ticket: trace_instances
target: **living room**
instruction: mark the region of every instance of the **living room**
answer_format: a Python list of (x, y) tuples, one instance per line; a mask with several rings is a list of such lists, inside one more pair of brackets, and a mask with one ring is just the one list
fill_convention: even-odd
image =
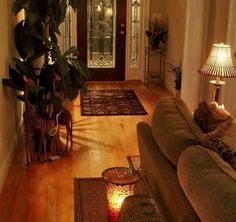
[[(145, 34), (152, 16), (161, 16), (167, 27), (168, 34), (167, 41), (165, 79), (163, 88), (154, 83), (148, 88), (143, 85), (144, 69), (144, 59), (140, 59), (140, 67), (132, 70), (127, 64), (129, 52), (126, 52), (125, 81), (118, 82), (114, 81), (104, 82), (99, 81), (88, 82), (89, 89), (117, 89), (130, 88), (134, 90), (149, 115), (140, 116), (98, 116), (88, 117), (80, 115), (80, 102), (78, 98), (68, 106), (72, 106), (74, 144), (73, 151), (56, 161), (45, 163), (34, 163), (27, 168), (25, 164), (24, 139), (22, 130), (23, 124), (22, 120), (23, 106), (16, 98), (16, 92), (1, 85), (1, 99), (0, 103), (1, 109), (0, 116), (1, 120), (0, 141), (0, 186), (1, 190), (0, 205), (0, 221), (74, 221), (73, 184), (73, 178), (94, 177), (100, 177), (103, 170), (113, 166), (128, 166), (127, 156), (139, 155), (136, 126), (140, 122), (151, 122), (155, 105), (159, 98), (175, 94), (174, 75), (167, 70), (167, 62), (174, 64), (182, 63), (182, 84), (180, 97), (184, 100), (191, 112), (195, 110), (200, 102), (204, 100), (211, 102), (215, 88), (209, 82), (210, 78), (199, 74), (198, 70), (206, 60), (214, 43), (225, 43), (230, 44), (233, 56), (235, 48), (234, 38), (235, 22), (234, 13), (236, 9), (236, 3), (232, 0), (211, 0), (207, 1), (183, 0), (176, 1), (172, 0), (151, 0), (140, 2), (144, 5), (143, 28), (142, 33), (140, 58), (144, 58), (145, 48), (148, 44), (148, 39)], [(0, 53), (0, 61), (1, 79), (9, 77), (8, 67), (16, 53), (14, 42), (14, 31), (15, 19), (11, 9), (13, 1), (2, 0), (0, 4), (2, 10), (0, 23), (3, 30), (0, 39), (3, 44)], [(223, 87), (220, 101), (231, 114), (235, 116), (235, 108), (233, 91), (235, 86), (234, 78), (229, 78)], [(155, 68), (155, 61), (150, 59), (150, 67)], [(77, 45), (77, 37), (71, 41)], [(127, 41), (127, 51), (130, 46)], [(232, 58), (235, 63), (235, 57)]]

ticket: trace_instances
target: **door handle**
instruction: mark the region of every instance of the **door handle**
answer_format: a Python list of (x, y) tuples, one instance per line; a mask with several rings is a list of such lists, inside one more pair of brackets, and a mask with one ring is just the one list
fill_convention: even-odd
[(121, 36), (122, 35), (125, 35), (125, 31), (120, 31)]

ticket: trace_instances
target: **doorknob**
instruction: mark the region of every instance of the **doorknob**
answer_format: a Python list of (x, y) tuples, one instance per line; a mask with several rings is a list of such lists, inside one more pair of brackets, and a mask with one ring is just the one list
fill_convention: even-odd
[(120, 34), (123, 35), (125, 34), (125, 31), (120, 31)]

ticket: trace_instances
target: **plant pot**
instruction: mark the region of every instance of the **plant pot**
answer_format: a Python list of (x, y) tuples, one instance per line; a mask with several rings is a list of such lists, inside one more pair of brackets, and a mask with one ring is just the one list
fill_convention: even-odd
[(151, 45), (151, 49), (155, 50), (158, 49), (159, 49), (159, 47), (160, 41), (154, 41)]

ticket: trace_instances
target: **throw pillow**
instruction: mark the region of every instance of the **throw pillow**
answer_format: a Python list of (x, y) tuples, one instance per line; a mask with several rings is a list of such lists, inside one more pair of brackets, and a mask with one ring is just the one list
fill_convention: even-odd
[(204, 146), (205, 146), (212, 150), (216, 152), (221, 156), (223, 160), (229, 164), (235, 171), (236, 169), (236, 136), (235, 138), (236, 132), (236, 123), (231, 116), (230, 118), (224, 122), (218, 125), (218, 127), (213, 131), (209, 133), (205, 134), (203, 142)]
[(204, 101), (201, 103), (200, 103), (198, 108), (194, 111), (194, 116), (193, 114), (194, 119), (205, 134), (212, 131), (217, 128), (218, 125), (223, 122), (230, 118), (230, 114), (216, 103), (216, 102), (209, 103), (209, 104)]

